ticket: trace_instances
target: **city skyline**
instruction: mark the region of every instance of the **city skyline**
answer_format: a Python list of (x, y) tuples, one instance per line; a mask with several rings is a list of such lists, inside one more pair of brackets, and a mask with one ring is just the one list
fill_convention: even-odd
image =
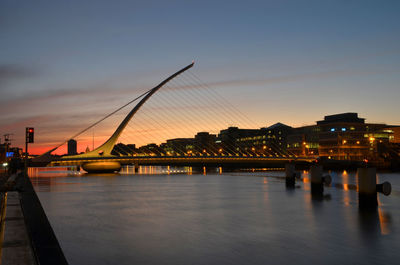
[[(14, 145), (23, 146), (25, 127), (35, 127), (36, 136), (32, 151), (48, 149), (69, 138), (82, 128), (152, 87), (173, 71), (195, 59), (196, 65), (193, 71), (208, 85), (218, 90), (230, 102), (254, 121), (255, 127), (263, 127), (279, 122), (294, 126), (314, 123), (325, 115), (346, 112), (356, 112), (370, 121), (396, 125), (400, 123), (398, 114), (400, 55), (400, 38), (397, 33), (400, 23), (397, 15), (400, 5), (395, 1), (388, 1), (385, 5), (372, 1), (315, 1), (293, 2), (254, 1), (245, 6), (238, 2), (203, 2), (142, 3), (121, 1), (110, 4), (103, 1), (96, 2), (96, 6), (86, 2), (62, 2), (46, 1), (18, 3), (7, 1), (0, 4), (0, 31), (4, 37), (0, 45), (1, 64), (0, 69), (1, 108), (0, 129), (2, 134), (13, 133)], [(96, 144), (102, 143), (113, 132), (112, 128), (96, 133)], [(118, 118), (111, 122), (119, 123)]]
[[(198, 135), (205, 134), (215, 137), (215, 142), (212, 144), (217, 144), (223, 136), (223, 134), (232, 129), (242, 131), (252, 131), (250, 135), (266, 135), (267, 131), (270, 130), (277, 131), (277, 128), (285, 127), (295, 131), (301, 131), (308, 128), (311, 129), (320, 126), (319, 124), (328, 117), (352, 115), (358, 116), (358, 113), (351, 113), (340, 113), (325, 115), (319, 120), (312, 124), (305, 124), (301, 126), (293, 126), (279, 122), (258, 128), (240, 127), (233, 125), (215, 130), (203, 130), (199, 131), (193, 130), (194, 134), (187, 133), (183, 136), (170, 138), (167, 137), (154, 139), (154, 141), (143, 141), (143, 138), (133, 139), (133, 143), (128, 137), (122, 137), (118, 140), (116, 145), (120, 145), (124, 146), (131, 145), (135, 147), (128, 147), (125, 151), (130, 152), (151, 146), (164, 147), (170, 142), (185, 140), (195, 140)], [(77, 138), (71, 138), (67, 142), (60, 146), (52, 154), (65, 155), (82, 154), (95, 148), (103, 144), (105, 139), (109, 138), (109, 135), (102, 137), (89, 139), (88, 137), (78, 138), (81, 141), (76, 141)], [(383, 133), (392, 137), (389, 142), (399, 142), (398, 134), (400, 130), (399, 129), (395, 129), (394, 135), (392, 130), (396, 127), (400, 129), (400, 125), (381, 123), (376, 124), (372, 123), (369, 123), (367, 118), (357, 117), (361, 120), (365, 121), (367, 126), (371, 126), (373, 127), (378, 126), (379, 130), (386, 129), (390, 129), (391, 133), (388, 130)], [(340, 122), (332, 126), (343, 130), (343, 127), (349, 127), (347, 130), (351, 130), (348, 124)], [(38, 148), (34, 150), (41, 150), (37, 153), (30, 153), (34, 155), (40, 155), (47, 151), (49, 151), (47, 145), (42, 150)], [(361, 130), (356, 132), (362, 135), (361, 140), (368, 140), (364, 134), (369, 132)], [(74, 146), (71, 150), (76, 150), (77, 153), (70, 153), (70, 142), (74, 142)], [(382, 132), (377, 132), (373, 129), (368, 133), (377, 134), (375, 133), (382, 134)], [(271, 144), (276, 148), (277, 147), (278, 141)], [(115, 152), (120, 152), (121, 148), (114, 148)], [(263, 143), (264, 144), (258, 143), (258, 145), (270, 146), (271, 145)], [(229, 147), (228, 153), (232, 151), (232, 147)], [(199, 148), (195, 143), (193, 148)], [(390, 140), (385, 135), (385, 140)], [(213, 152), (217, 152), (215, 149)], [(284, 146), (286, 147), (286, 142)]]

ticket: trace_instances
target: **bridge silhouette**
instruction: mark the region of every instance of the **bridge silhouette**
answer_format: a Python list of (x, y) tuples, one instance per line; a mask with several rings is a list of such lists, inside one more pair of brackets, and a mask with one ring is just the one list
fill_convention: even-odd
[[(218, 167), (241, 168), (258, 167), (256, 168), (271, 167), (282, 167), (286, 163), (291, 162), (303, 164), (308, 164), (316, 159), (312, 157), (299, 157), (285, 150), (272, 140), (262, 147), (267, 150), (261, 153), (254, 152), (254, 150), (244, 151), (238, 149), (232, 141), (226, 141), (221, 144), (221, 148), (213, 146), (195, 146), (192, 150), (188, 151), (183, 149), (170, 152), (139, 152), (130, 151), (120, 147), (117, 143), (122, 133), (135, 115), (150, 98), (163, 87), (172, 80), (193, 67), (194, 61), (192, 63), (181, 69), (164, 80), (155, 87), (149, 90), (133, 100), (109, 114), (72, 137), (72, 139), (92, 128), (107, 118), (113, 115), (123, 108), (141, 99), (131, 110), (122, 121), (112, 135), (104, 143), (90, 151), (84, 153), (73, 155), (67, 155), (50, 162), (48, 166), (82, 166), (85, 171), (92, 172), (105, 172), (116, 171), (120, 169), (122, 165), (129, 165), (134, 164), (136, 169), (141, 165), (180, 166), (205, 167)], [(49, 154), (68, 141), (66, 141), (48, 152)]]

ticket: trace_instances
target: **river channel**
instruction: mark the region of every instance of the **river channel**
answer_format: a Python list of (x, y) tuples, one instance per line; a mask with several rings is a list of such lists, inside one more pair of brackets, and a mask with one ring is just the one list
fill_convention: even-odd
[(65, 254), (70, 264), (194, 264), (359, 264), (398, 264), (400, 257), (400, 173), (378, 173), (378, 183), (389, 181), (392, 185), (391, 196), (378, 195), (379, 205), (376, 211), (363, 212), (358, 209), (358, 195), (354, 188), (357, 183), (356, 172), (326, 172), (332, 175), (332, 184), (325, 188), (323, 199), (311, 197), (308, 171), (301, 171), (303, 180), (297, 181), (295, 189), (286, 189), (283, 171), (225, 172), (213, 169), (206, 172), (194, 172), (189, 168), (142, 168), (137, 174), (130, 168), (124, 168), (119, 175), (89, 175), (64, 168), (30, 168), (29, 173), (33, 184)]

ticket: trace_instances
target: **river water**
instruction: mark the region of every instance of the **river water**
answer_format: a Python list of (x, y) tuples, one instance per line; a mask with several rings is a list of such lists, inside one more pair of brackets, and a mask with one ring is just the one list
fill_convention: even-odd
[(333, 180), (331, 187), (325, 187), (324, 198), (311, 197), (308, 172), (302, 172), (303, 180), (297, 182), (295, 189), (286, 189), (282, 171), (267, 171), (227, 173), (214, 171), (196, 173), (187, 168), (169, 169), (152, 167), (143, 169), (135, 175), (130, 168), (124, 169), (120, 175), (88, 175), (60, 168), (30, 169), (30, 176), (43, 206), (70, 264), (284, 264), (399, 264), (400, 256), (400, 173), (378, 173), (378, 183), (389, 181), (392, 185), (392, 194), (387, 197), (378, 194), (379, 206), (376, 211), (359, 212), (357, 191), (351, 188), (358, 182), (354, 172), (329, 172)]

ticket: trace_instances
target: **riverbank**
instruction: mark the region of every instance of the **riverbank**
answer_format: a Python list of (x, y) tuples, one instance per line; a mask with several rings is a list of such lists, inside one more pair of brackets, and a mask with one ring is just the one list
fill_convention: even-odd
[(3, 176), (0, 183), (1, 211), (0, 256), (2, 265), (7, 264), (38, 264), (42, 265), (51, 264), (68, 264), (51, 226), (29, 179), (25, 177), (23, 173), (19, 173), (9, 176)]

